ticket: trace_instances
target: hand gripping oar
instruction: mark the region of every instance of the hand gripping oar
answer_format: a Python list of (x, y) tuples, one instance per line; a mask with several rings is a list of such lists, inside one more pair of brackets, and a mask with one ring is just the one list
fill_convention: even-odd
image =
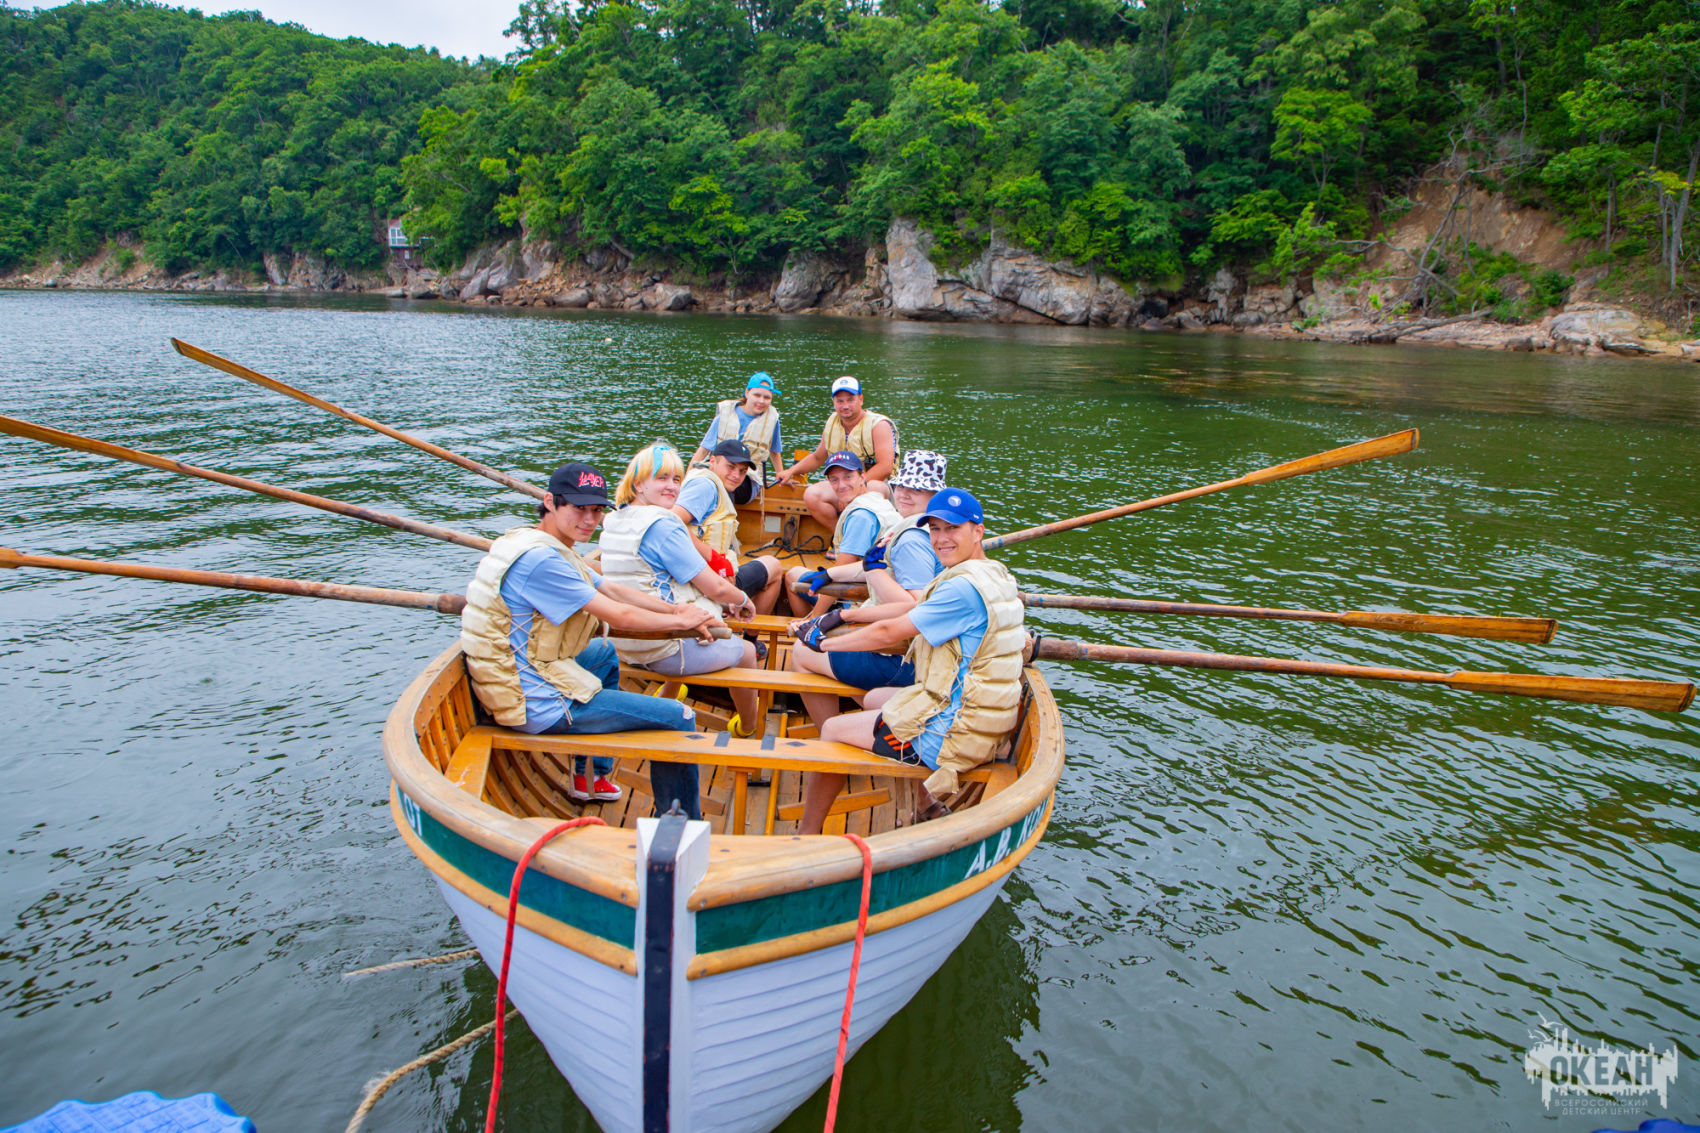
[[(1546, 618), (1438, 615), (1369, 611), (1335, 612), (1148, 600), (1102, 596), (1049, 595), (1021, 592), (1021, 599), (1027, 607), (1155, 614), (1176, 614), (1319, 622), (1347, 627), (1413, 633), (1427, 633), (1540, 643), (1550, 642), (1557, 626), (1555, 620)], [(824, 586), (817, 592), (845, 600), (859, 600), (866, 597), (866, 588), (863, 584), (835, 583)], [(798, 593), (808, 597), (807, 587), (798, 585)]]
[(169, 458), (0, 415), (0, 431), (57, 446), (126, 461), (158, 469), (197, 477), (331, 512), (481, 550), (488, 550), (492, 541), (483, 537), (414, 520), (217, 471), (198, 467)]
[(183, 356), (334, 414), (400, 441), (535, 498), (542, 499), (546, 494), (545, 490), (521, 479), (354, 412), (350, 411), (237, 363), (172, 337), (171, 344)]
[(1411, 429), (1276, 465), (1221, 482), (1182, 491), (985, 539), (984, 547), (988, 551), (1004, 546), (1197, 497), (1233, 487), (1265, 483), (1411, 451), (1417, 447), (1418, 430)]
[(1456, 672), (1447, 673), (1226, 654), (1102, 645), (1040, 637), (1036, 654), (1039, 658), (1153, 665), (1440, 684), (1462, 691), (1541, 697), (1581, 702), (1632, 707), (1650, 711), (1682, 711), (1694, 700), (1694, 683), (1527, 674)]
[[(33, 567), (288, 595), (331, 599), (429, 610), (458, 616), (467, 602), (463, 594), (417, 591), (187, 569), (26, 554), (0, 546), (0, 568)], [(621, 630), (619, 637), (646, 640), (695, 637), (695, 631)], [(730, 629), (716, 625), (709, 630), (718, 639), (730, 638)]]

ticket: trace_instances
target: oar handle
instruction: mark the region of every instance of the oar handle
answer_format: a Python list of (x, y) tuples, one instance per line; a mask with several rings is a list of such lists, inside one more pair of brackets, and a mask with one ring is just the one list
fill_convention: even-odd
[(172, 337), (171, 342), (178, 353), (190, 359), (295, 399), (393, 438), (538, 499), (542, 499), (546, 494), (545, 490), (509, 474), (339, 406), (206, 350)]
[[(1190, 615), (1314, 622), (1385, 631), (1440, 634), (1539, 643), (1550, 642), (1556, 628), (1555, 620), (1544, 618), (1491, 617), (1355, 611), (1336, 613), (1320, 611), (1165, 601), (1094, 595), (1056, 595), (1022, 592), (1021, 599), (1028, 608), (1062, 609), (1166, 615)], [(866, 598), (867, 587), (859, 583), (835, 583), (822, 587), (819, 592), (835, 599), (853, 601)], [(801, 596), (808, 596), (807, 588), (800, 585), (794, 589)]]
[(492, 541), (483, 537), (367, 508), (185, 463), (171, 458), (0, 415), (0, 432), (35, 440), (48, 444), (199, 478), (291, 502), (479, 550), (488, 550)]
[[(0, 546), (0, 569), (31, 567), (206, 586), (255, 592), (330, 599), (429, 610), (458, 616), (467, 604), (464, 595), (447, 592), (428, 592), (262, 576), (29, 554)], [(666, 631), (636, 630), (618, 632), (618, 637), (640, 640), (694, 638), (696, 631)], [(730, 638), (732, 630), (722, 625), (710, 627), (711, 637), (722, 640)]]
[(1463, 691), (1542, 697), (1637, 708), (1650, 711), (1680, 712), (1692, 703), (1695, 693), (1694, 683), (1522, 674), (1456, 672), (1446, 673), (1264, 657), (1106, 645), (1041, 637), (1034, 655), (1037, 659), (1082, 660), (1251, 672), (1442, 684)]
[(1418, 445), (1418, 430), (1410, 429), (1290, 461), (1224, 481), (1095, 512), (986, 539), (984, 545), (988, 551), (1009, 545), (1186, 500), (1234, 487), (1269, 482), (1411, 451)]

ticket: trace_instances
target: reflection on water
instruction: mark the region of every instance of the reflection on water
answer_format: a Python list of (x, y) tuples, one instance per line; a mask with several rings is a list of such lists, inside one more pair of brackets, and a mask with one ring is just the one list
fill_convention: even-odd
[[(173, 334), (485, 462), (539, 480), (564, 456), (587, 457), (610, 471), (655, 435), (694, 445), (716, 401), (758, 368), (777, 375), (788, 444), (807, 443), (826, 414), (825, 380), (855, 372), (910, 445), (939, 448), (1004, 531), (1174, 490), (1404, 427), (1423, 430), (1416, 454), (1205, 499), (1010, 548), (1006, 560), (1030, 589), (1289, 606), (1553, 615), (1562, 627), (1551, 646), (1353, 633), (1316, 625), (1043, 611), (1044, 631), (1083, 639), (1434, 668), (1691, 678), (1700, 670), (1699, 370), (1678, 364), (1050, 329), (470, 310), (402, 304), (0, 292), (0, 412), (339, 499), (490, 535), (527, 518), (530, 501), (403, 446), (179, 358), (166, 343)], [(1647, 1113), (1550, 1116), (1520, 1070), (1529, 1030), (1544, 1018), (1621, 1047), (1674, 1044), (1691, 1059), (1699, 1031), (1700, 717), (1295, 678), (1071, 665), (1049, 671), (1066, 718), (1071, 758), (1048, 835), (950, 964), (850, 1065), (839, 1128), (1359, 1128), (1366, 1125), (1632, 1127)], [(63, 1097), (217, 1089), (266, 1129), (337, 1128), (370, 1078), (488, 1019), (494, 980), (477, 966), (339, 980), (343, 970), (461, 946), (432, 884), (392, 833), (376, 736), (389, 703), (455, 628), (434, 614), (23, 571), (0, 581), (0, 698), (14, 727), (0, 763), (6, 879), (0, 946), (0, 1038), (13, 1066), (0, 1123), (22, 1120)], [(0, 543), (23, 550), (437, 590), (461, 588), (475, 558), (469, 551), (179, 477), (0, 437)], [(477, 1128), (490, 1082), (487, 1043), (392, 1090), (368, 1129)], [(522, 1026), (511, 1046), (503, 1101), (510, 1128), (589, 1128), (589, 1119)], [(1673, 1082), (1670, 1115), (1700, 1110), (1700, 1076)], [(819, 1123), (823, 1094), (786, 1127)]]

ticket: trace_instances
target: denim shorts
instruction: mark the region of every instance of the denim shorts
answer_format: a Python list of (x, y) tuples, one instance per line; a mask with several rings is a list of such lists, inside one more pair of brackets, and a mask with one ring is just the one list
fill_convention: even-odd
[(868, 690), (884, 687), (904, 687), (915, 683), (914, 667), (902, 655), (855, 651), (826, 653), (834, 678), (855, 687)]

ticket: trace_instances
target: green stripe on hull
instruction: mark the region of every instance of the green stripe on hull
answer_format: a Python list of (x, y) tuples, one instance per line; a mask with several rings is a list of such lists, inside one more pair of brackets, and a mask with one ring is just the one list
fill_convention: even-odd
[[(521, 885), (521, 902), (527, 909), (628, 949), (634, 948), (636, 910), (602, 896), (586, 891), (530, 868)], [(415, 835), (446, 862), (480, 884), (505, 897), (509, 893), (517, 859), (509, 859), (462, 836), (435, 820), (407, 795), (398, 791), (402, 811)]]
[[(862, 885), (859, 879), (703, 910), (697, 914), (697, 952), (702, 954), (783, 937), (857, 920)], [(1047, 804), (1043, 802), (1017, 823), (996, 834), (943, 855), (875, 875), (870, 898), (870, 916), (916, 901), (959, 883), (994, 866), (1027, 840), (1036, 828)]]

